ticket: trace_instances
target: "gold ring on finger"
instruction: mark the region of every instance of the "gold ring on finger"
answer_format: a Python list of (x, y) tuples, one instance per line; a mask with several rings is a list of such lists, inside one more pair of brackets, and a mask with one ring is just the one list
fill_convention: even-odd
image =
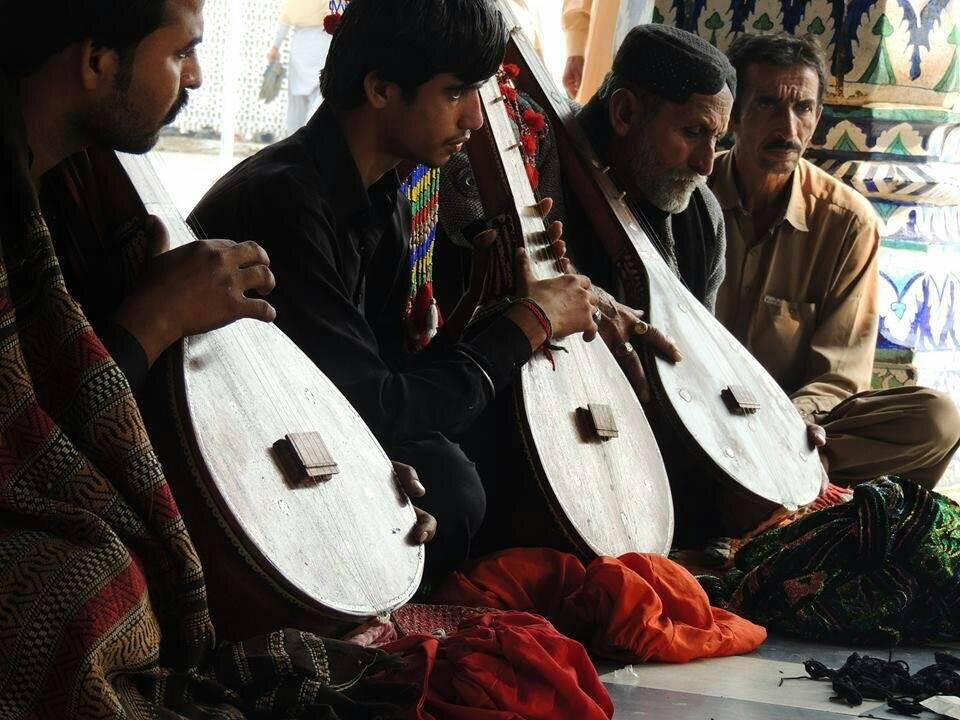
[(633, 329), (634, 334), (639, 335), (645, 335), (649, 330), (650, 326), (646, 321), (640, 320), (634, 324)]

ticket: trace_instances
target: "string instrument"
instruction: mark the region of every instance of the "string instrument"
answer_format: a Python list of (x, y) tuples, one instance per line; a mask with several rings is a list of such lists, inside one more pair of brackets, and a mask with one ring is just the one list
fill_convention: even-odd
[[(576, 550), (584, 555), (619, 555), (629, 552), (667, 553), (673, 537), (673, 508), (667, 475), (654, 436), (636, 396), (614, 357), (600, 339), (588, 343), (578, 334), (555, 342), (548, 354), (538, 353), (522, 367), (515, 390), (522, 437), (537, 480), (551, 512)], [(533, 275), (542, 281), (564, 273), (551, 249), (519, 148), (518, 138), (495, 76), (479, 89), (486, 121), (466, 146), (487, 218), (496, 218), (513, 243), (527, 248)], [(515, 508), (514, 525), (530, 522), (529, 513)]]
[[(155, 382), (143, 404), (151, 435), (204, 567), (211, 612), (220, 633), (226, 637), (245, 637), (279, 627), (294, 627), (330, 634), (403, 605), (415, 592), (422, 576), (424, 549), (407, 538), (416, 521), (413, 508), (396, 481), (390, 460), (352, 406), (305, 354), (274, 325), (245, 319), (214, 331), (186, 338), (168, 351), (151, 373)], [(174, 247), (194, 241), (194, 236), (172, 204), (148, 156), (121, 155), (113, 160), (114, 184), (127, 183), (131, 214), (151, 213), (164, 221)]]
[[(637, 343), (656, 404), (651, 416), (669, 464), (676, 500), (693, 497), (701, 516), (716, 515), (725, 531), (743, 533), (781, 509), (794, 510), (815, 500), (825, 475), (816, 450), (809, 445), (805, 424), (785, 393), (746, 348), (695, 298), (671, 270), (609, 176), (609, 170), (598, 159), (575, 116), (565, 92), (558, 88), (524, 34), (513, 30), (505, 61), (520, 66), (518, 86), (544, 108), (557, 139), (564, 181), (582, 207), (593, 232), (617, 268), (627, 295), (626, 304), (643, 309), (647, 319), (673, 336), (685, 359), (674, 365)], [(510, 23), (514, 16), (503, 0), (499, 7)], [(700, 477), (709, 477), (708, 493)]]

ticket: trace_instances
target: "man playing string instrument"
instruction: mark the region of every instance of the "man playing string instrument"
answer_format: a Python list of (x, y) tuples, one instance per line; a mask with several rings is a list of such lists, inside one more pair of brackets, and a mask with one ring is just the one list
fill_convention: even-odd
[(935, 486), (960, 443), (960, 414), (950, 397), (920, 386), (869, 391), (878, 327), (877, 299), (879, 232), (876, 213), (863, 197), (801, 157), (821, 117), (825, 87), (824, 60), (814, 39), (779, 35), (737, 38), (728, 52), (739, 79), (731, 126), (737, 136), (733, 150), (717, 160), (710, 183), (723, 209), (728, 237), (726, 277), (718, 295), (717, 316), (779, 382), (810, 426), (832, 481), (846, 485), (888, 474), (906, 475), (929, 488)]
[[(581, 333), (589, 340), (596, 334), (596, 298), (587, 277), (570, 275), (543, 281), (533, 279), (525, 253), (517, 257), (518, 297), (464, 335), (442, 330), (426, 349), (411, 355), (402, 320), (410, 292), (407, 258), (411, 219), (396, 168), (401, 161), (441, 167), (483, 123), (478, 89), (502, 63), (508, 33), (502, 17), (488, 0), (413, 0), (385, 3), (375, 0), (352, 0), (338, 25), (320, 84), (325, 101), (304, 130), (247, 160), (218, 181), (189, 218), (197, 233), (265, 243), (278, 284), (271, 298), (278, 311), (277, 323), (344, 392), (392, 457), (414, 465), (428, 492), (424, 506), (438, 518), (439, 533), (426, 559), (432, 575), (453, 569), (466, 557), (485, 511), (485, 494), (475, 467), (453, 439), (468, 430), (495, 394), (503, 392), (515, 373), (549, 338)], [(463, 305), (472, 313), (477, 297), (470, 296)], [(555, 240), (561, 231), (557, 224), (549, 231)]]
[[(356, 707), (329, 688), (355, 682), (378, 656), (290, 630), (252, 644), (215, 642), (200, 563), (145, 430), (131, 390), (161, 351), (180, 336), (216, 328), (244, 316), (272, 321), (274, 308), (244, 292), (268, 293), (274, 284), (265, 252), (256, 244), (211, 240), (164, 253), (153, 261), (144, 281), (124, 297), (94, 286), (111, 258), (95, 254), (100, 206), (80, 207), (93, 187), (83, 184), (84, 151), (92, 145), (144, 153), (202, 79), (195, 49), (202, 36), (202, 0), (44, 0), (21, 5), (0, 31), (0, 318), (3, 327), (0, 417), (4, 455), (0, 489), (0, 714), (5, 718), (39, 717), (71, 718), (189, 716), (236, 718), (266, 708), (268, 717), (288, 717), (291, 703), (333, 718), (336, 707)], [(70, 290), (75, 289), (97, 313), (99, 336)], [(72, 278), (65, 284), (50, 233), (56, 234)], [(146, 230), (159, 250), (163, 245), (163, 227), (153, 219)], [(60, 187), (77, 193), (61, 206), (62, 193), (47, 194), (66, 175), (70, 181)], [(295, 703), (274, 702), (281, 684)], [(101, 187), (97, 202), (108, 200), (110, 187)], [(423, 515), (416, 536), (432, 527)]]

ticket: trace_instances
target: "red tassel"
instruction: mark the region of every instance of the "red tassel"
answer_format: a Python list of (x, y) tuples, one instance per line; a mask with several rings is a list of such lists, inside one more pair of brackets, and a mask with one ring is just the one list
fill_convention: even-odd
[(546, 128), (546, 121), (544, 115), (528, 108), (523, 113), (523, 120), (533, 132), (540, 132)]
[(323, 21), (323, 25), (325, 32), (332, 36), (335, 35), (342, 17), (342, 13), (337, 12), (326, 16)]
[(504, 84), (500, 86), (503, 92), (505, 98), (510, 101), (515, 101), (517, 97), (517, 92), (514, 87), (509, 85)]
[(524, 134), (521, 139), (526, 154), (532, 156), (536, 154), (537, 148), (537, 139), (531, 134)]
[(504, 73), (509, 77), (514, 80), (518, 78), (520, 71), (519, 67), (515, 64), (504, 64), (502, 67)]
[(538, 171), (534, 165), (530, 163), (525, 163), (525, 167), (528, 178), (532, 189), (536, 190), (539, 184), (539, 175)]

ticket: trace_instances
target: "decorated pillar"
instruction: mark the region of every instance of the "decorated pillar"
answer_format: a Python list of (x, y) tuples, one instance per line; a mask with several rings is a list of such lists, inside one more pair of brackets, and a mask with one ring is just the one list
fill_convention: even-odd
[[(907, 379), (947, 391), (960, 405), (960, 101), (960, 0), (655, 0), (654, 19), (695, 32), (725, 51), (739, 33), (767, 34), (781, 31), (816, 35), (827, 54), (830, 72), (823, 116), (806, 157), (868, 198), (882, 220), (880, 303), (881, 321), (875, 384), (900, 384)], [(960, 485), (960, 461), (955, 460), (941, 486)]]

